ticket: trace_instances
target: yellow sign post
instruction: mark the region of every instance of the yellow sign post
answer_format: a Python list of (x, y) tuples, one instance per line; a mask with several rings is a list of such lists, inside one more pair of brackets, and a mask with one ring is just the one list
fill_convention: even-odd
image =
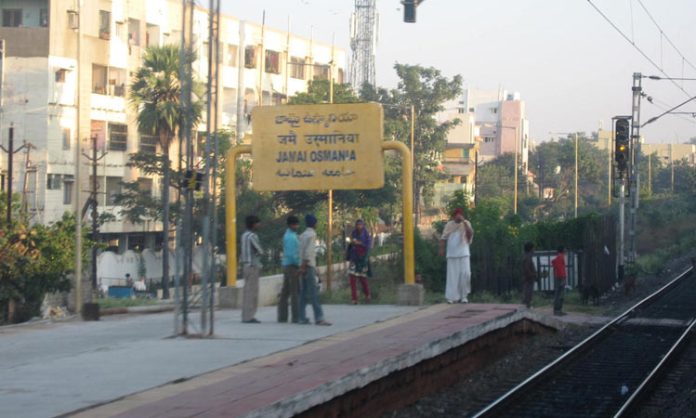
[(384, 183), (384, 172), (381, 151), (383, 124), (382, 106), (374, 103), (356, 104), (292, 105), (257, 107), (252, 112), (254, 139), (252, 143), (252, 155), (254, 166), (252, 182), (254, 189), (261, 191), (351, 189), (380, 189)]
[(227, 157), (226, 192), (227, 282), (228, 287), (235, 287), (237, 275), (236, 184), (236, 160), (239, 155), (251, 153), (253, 160), (253, 189), (264, 191), (297, 190), (357, 189), (368, 189), (381, 188), (384, 183), (383, 150), (396, 150), (402, 155), (404, 283), (412, 286), (415, 282), (415, 271), (413, 229), (413, 177), (412, 156), (407, 146), (397, 141), (382, 142), (383, 116), (381, 105), (372, 103), (358, 104), (278, 106), (255, 108), (252, 113), (254, 136), (251, 145), (238, 145), (229, 151)]

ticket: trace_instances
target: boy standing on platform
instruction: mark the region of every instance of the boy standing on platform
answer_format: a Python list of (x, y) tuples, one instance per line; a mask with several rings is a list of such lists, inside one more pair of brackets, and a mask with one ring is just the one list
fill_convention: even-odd
[(278, 307), (278, 322), (288, 322), (288, 298), (290, 301), (290, 318), (293, 323), (299, 322), (299, 268), (300, 264), (299, 247), (299, 240), (297, 232), (299, 225), (299, 221), (297, 217), (291, 215), (287, 219), (287, 223), (288, 227), (283, 238), (283, 253), (282, 264), (284, 277)]
[(535, 265), (533, 261), (534, 244), (531, 241), (524, 244), (524, 257), (522, 265), (523, 279), (523, 302), (527, 308), (531, 308), (531, 303), (533, 292), (534, 284), (538, 277)]
[(309, 301), (312, 305), (316, 325), (320, 325), (327, 326), (332, 324), (325, 320), (319, 297), (316, 269), (316, 232), (313, 228), (316, 226), (317, 220), (314, 215), (310, 214), (305, 217), (306, 230), (299, 236), (301, 265), (300, 267), (301, 285), (299, 309), (299, 322), (302, 324), (308, 324), (309, 322), (306, 316), (306, 305)]
[(255, 316), (257, 310), (259, 289), (259, 279), (262, 266), (261, 261), (263, 250), (256, 232), (260, 226), (260, 219), (254, 215), (248, 215), (245, 221), (247, 229), (241, 238), (241, 263), (243, 267), (243, 275), (245, 282), (243, 291), (242, 318), (242, 323), (259, 323)]
[(566, 314), (562, 310), (564, 299), (564, 294), (567, 277), (566, 265), (564, 247), (560, 246), (557, 251), (557, 256), (551, 261), (554, 273), (554, 315), (561, 316)]

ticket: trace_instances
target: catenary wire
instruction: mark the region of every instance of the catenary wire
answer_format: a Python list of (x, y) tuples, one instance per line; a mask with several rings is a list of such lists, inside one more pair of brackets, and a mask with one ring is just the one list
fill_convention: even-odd
[[(610, 25), (650, 63), (667, 78), (673, 78), (667, 74), (661, 66), (660, 66), (649, 56), (632, 40), (591, 0), (587, 0), (588, 2)], [(683, 92), (688, 97), (694, 96), (688, 92), (675, 81), (674, 80), (670, 80), (673, 84)]]

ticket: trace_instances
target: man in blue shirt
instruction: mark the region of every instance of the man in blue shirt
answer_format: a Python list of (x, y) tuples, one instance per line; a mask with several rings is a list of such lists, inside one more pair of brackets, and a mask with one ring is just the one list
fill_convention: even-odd
[(299, 240), (297, 232), (299, 225), (299, 219), (295, 216), (290, 215), (287, 219), (287, 229), (283, 237), (283, 251), (282, 264), (284, 277), (278, 305), (278, 322), (288, 322), (288, 298), (290, 301), (291, 321), (295, 323), (299, 322), (299, 268), (300, 264), (299, 247)]

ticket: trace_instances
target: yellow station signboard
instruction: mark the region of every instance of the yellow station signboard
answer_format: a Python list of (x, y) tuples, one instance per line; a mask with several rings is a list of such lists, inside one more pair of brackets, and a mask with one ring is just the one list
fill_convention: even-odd
[(333, 104), (262, 106), (254, 108), (252, 112), (253, 137), (252, 142), (253, 173), (252, 178), (253, 188), (260, 191), (367, 189), (381, 188), (384, 183), (384, 175), (382, 149), (383, 115), (381, 104), (373, 103), (355, 104)]

